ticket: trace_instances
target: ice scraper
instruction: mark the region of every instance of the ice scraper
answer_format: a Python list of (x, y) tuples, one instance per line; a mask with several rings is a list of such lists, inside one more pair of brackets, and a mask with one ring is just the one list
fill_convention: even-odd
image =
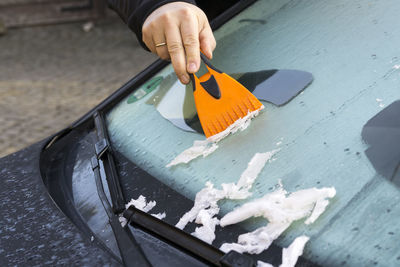
[(242, 85), (230, 76), (215, 68), (202, 52), (201, 58), (207, 68), (208, 72), (200, 77), (195, 74), (190, 75), (192, 80), (195, 103), (199, 119), (204, 132), (207, 138), (217, 134), (225, 130), (236, 121), (251, 112), (261, 109), (264, 105), (249, 91)]

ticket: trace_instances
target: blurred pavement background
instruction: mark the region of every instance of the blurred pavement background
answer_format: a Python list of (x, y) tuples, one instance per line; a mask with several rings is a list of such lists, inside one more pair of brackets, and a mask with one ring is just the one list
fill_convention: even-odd
[(155, 56), (143, 50), (125, 24), (116, 16), (109, 16), (95, 23), (94, 27), (88, 32), (83, 30), (84, 22), (13, 29), (0, 36), (0, 157), (12, 153), (46, 137), (62, 129), (83, 115), (102, 100), (155, 60)]

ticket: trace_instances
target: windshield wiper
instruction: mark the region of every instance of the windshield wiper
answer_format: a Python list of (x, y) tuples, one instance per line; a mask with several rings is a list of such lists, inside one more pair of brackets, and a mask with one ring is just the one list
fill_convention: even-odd
[(109, 223), (115, 236), (116, 241), (121, 255), (122, 260), (125, 266), (151, 266), (144, 254), (129, 230), (129, 229), (122, 227), (119, 221), (119, 216), (111, 212), (112, 209), (110, 204), (104, 191), (100, 173), (100, 169), (99, 162), (97, 156), (93, 156), (91, 160), (92, 168), (95, 174), (95, 179), (97, 190), (99, 197), (109, 219)]
[(97, 141), (95, 145), (95, 149), (96, 155), (98, 160), (102, 160), (109, 190), (112, 204), (112, 210), (114, 214), (121, 213), (125, 208), (125, 200), (119, 180), (110, 144), (106, 127), (102, 113), (96, 112), (94, 115), (94, 120), (97, 136)]
[(139, 228), (166, 241), (170, 244), (183, 250), (201, 260), (207, 263), (215, 266), (232, 267), (240, 266), (243, 267), (250, 267), (255, 266), (254, 260), (250, 257), (232, 250), (226, 254), (222, 251), (211, 245), (189, 234), (184, 231), (169, 224), (132, 206), (131, 206), (122, 214), (128, 221), (131, 226)]
[[(123, 216), (127, 219), (129, 224), (163, 240), (173, 246), (177, 247), (198, 259), (211, 265), (227, 267), (251, 267), (255, 266), (255, 262), (251, 257), (232, 251), (225, 253), (211, 245), (155, 217), (137, 209), (133, 205), (125, 210), (125, 201), (120, 184), (118, 172), (117, 172), (104, 120), (102, 113), (96, 112), (94, 115), (94, 121), (98, 140), (95, 146), (96, 155), (92, 159), (92, 168), (94, 172), (98, 194), (109, 219), (110, 223), (120, 249), (122, 259), (125, 265), (130, 266), (151, 266), (140, 247), (137, 243), (128, 227), (122, 227), (120, 223), (117, 215), (123, 211)], [(101, 178), (99, 160), (103, 162), (107, 182), (110, 192), (112, 207), (110, 204), (105, 193)]]
[[(94, 115), (94, 121), (97, 134), (97, 141), (95, 145), (95, 151), (96, 155), (92, 157), (91, 161), (92, 169), (94, 173), (97, 190), (99, 197), (107, 215), (121, 255), (122, 260), (125, 266), (151, 266), (145, 255), (133, 236), (130, 230), (121, 226), (118, 214), (122, 212), (125, 207), (124, 205), (125, 201), (119, 181), (113, 157), (111, 153), (108, 136), (106, 130), (103, 117), (101, 113), (97, 112)], [(102, 161), (110, 194), (112, 205), (109, 202), (103, 186), (100, 170), (99, 160)]]

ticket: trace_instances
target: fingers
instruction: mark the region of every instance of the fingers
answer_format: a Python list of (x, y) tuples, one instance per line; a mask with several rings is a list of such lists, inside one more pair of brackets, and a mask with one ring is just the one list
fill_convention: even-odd
[(205, 25), (203, 29), (201, 31), (199, 35), (200, 44), (200, 48), (206, 56), (210, 59), (212, 58), (212, 53), (214, 50), (216, 46), (216, 42), (214, 36), (210, 27), (208, 23), (205, 23)]
[(152, 33), (150, 27), (151, 26), (146, 26), (148, 27), (143, 27), (142, 32), (142, 39), (145, 44), (149, 50), (153, 53), (157, 54), (154, 43)]
[[(200, 66), (200, 48), (208, 58), (212, 58), (212, 53), (216, 46), (216, 42), (206, 16), (203, 11), (194, 5), (188, 3), (178, 2), (172, 2), (164, 5), (155, 10), (147, 17), (142, 27), (142, 38), (149, 50), (156, 54), (161, 58), (165, 60), (171, 59), (173, 67), (180, 81), (185, 84), (189, 82), (189, 73), (193, 73), (197, 72)], [(162, 43), (166, 43), (166, 45), (157, 45)]]
[(199, 34), (199, 30), (198, 21), (197, 21), (191, 14), (187, 15), (185, 20), (181, 23), (180, 28), (183, 43), (185, 51), (186, 57), (186, 69), (188, 73), (194, 73), (198, 71), (200, 64), (200, 53)]
[(182, 43), (181, 34), (178, 27), (168, 27), (168, 24), (166, 28), (166, 40), (168, 52), (175, 72), (179, 80), (184, 84), (190, 83), (189, 76), (186, 71), (186, 62), (185, 57), (184, 48)]
[(158, 35), (154, 36), (153, 37), (156, 53), (161, 59), (165, 60), (169, 60), (170, 58), (169, 53), (167, 47), (166, 40), (166, 36), (165, 38), (164, 33), (159, 33)]
[(143, 41), (152, 53), (157, 54), (160, 58), (164, 60), (168, 60), (169, 58), (169, 54), (166, 45), (161, 46), (157, 46), (157, 44), (167, 43), (166, 42), (166, 40), (163, 29), (153, 24), (155, 23), (150, 23), (150, 24), (143, 28), (142, 33), (143, 33), (142, 37)]

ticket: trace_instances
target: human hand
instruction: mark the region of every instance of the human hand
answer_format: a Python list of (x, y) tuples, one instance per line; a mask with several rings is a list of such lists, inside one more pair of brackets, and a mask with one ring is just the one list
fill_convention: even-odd
[(188, 73), (193, 73), (197, 72), (200, 66), (200, 49), (208, 58), (212, 59), (212, 53), (216, 46), (216, 42), (207, 18), (203, 11), (196, 6), (185, 2), (172, 2), (164, 5), (155, 10), (148, 16), (143, 25), (142, 30), (142, 35), (143, 41), (150, 50), (164, 60), (171, 60), (175, 72), (180, 81), (185, 85), (190, 81)]

